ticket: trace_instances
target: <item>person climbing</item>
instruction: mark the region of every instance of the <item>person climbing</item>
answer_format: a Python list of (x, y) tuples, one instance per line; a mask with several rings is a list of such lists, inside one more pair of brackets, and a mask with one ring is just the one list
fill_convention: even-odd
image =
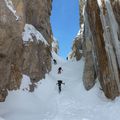
[(61, 71), (63, 71), (62, 67), (59, 67), (58, 70), (58, 74), (61, 74)]
[(54, 58), (53, 61), (55, 66), (57, 63), (57, 62)]
[(68, 60), (68, 57), (66, 57), (66, 60)]
[(62, 80), (58, 80), (56, 84), (57, 85), (58, 85), (59, 94), (61, 91), (61, 84), (65, 85), (65, 82), (64, 84)]

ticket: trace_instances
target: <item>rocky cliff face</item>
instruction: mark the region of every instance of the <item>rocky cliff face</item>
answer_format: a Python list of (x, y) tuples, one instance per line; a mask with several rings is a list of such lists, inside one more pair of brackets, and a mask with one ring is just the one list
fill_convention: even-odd
[(76, 60), (80, 60), (82, 56), (84, 56), (83, 48), (84, 46), (83, 42), (84, 42), (83, 38), (84, 26), (84, 17), (83, 12), (85, 5), (85, 0), (79, 0), (79, 4), (80, 2), (79, 7), (79, 9), (80, 13), (79, 11), (80, 19), (80, 28), (81, 28), (73, 41), (72, 50), (72, 51), (68, 56), (69, 60), (70, 59), (76, 58)]
[(58, 41), (54, 38), (53, 42), (52, 43), (52, 51), (56, 53), (57, 55), (59, 50), (59, 45)]
[[(51, 68), (50, 63), (51, 65), (51, 52), (52, 34), (50, 22), (50, 18), (52, 6), (51, 5), (51, 0), (26, 0), (25, 3), (26, 23), (33, 25), (43, 36), (47, 41), (49, 45), (46, 45), (41, 42), (36, 42), (37, 40), (34, 33), (32, 33), (32, 37), (33, 41), (32, 42), (30, 41), (27, 42), (27, 45), (25, 45), (24, 53), (24, 57), (23, 70), (25, 74), (29, 75), (32, 80), (33, 81), (37, 81), (42, 78), (45, 77), (45, 73), (49, 72)], [(28, 29), (30, 29), (29, 27)], [(28, 52), (29, 51), (31, 52)]]
[(69, 61), (71, 58), (71, 60), (75, 58), (77, 59), (75, 60), (80, 60), (82, 56), (82, 40), (83, 42), (82, 38), (82, 34), (81, 33), (83, 32), (79, 31), (77, 35), (73, 41), (72, 52), (69, 53), (68, 57)]
[(52, 1), (50, 0), (25, 0), (26, 10), (26, 22), (29, 24), (33, 24), (31, 25), (35, 26), (36, 29), (42, 33), (42, 34), (48, 42), (49, 43), (53, 42), (52, 41), (52, 33), (51, 29), (50, 18), (52, 6)]
[(84, 71), (83, 78), (84, 85), (87, 90), (91, 89), (94, 86), (96, 78), (97, 77), (101, 85), (101, 88), (105, 94), (107, 98), (113, 99), (117, 96), (119, 95), (120, 91), (120, 40), (120, 20), (119, 22), (120, 14), (120, 1), (118, 0), (115, 1), (111, 0), (89, 0), (85, 2), (84, 15), (84, 30), (83, 35), (84, 41), (82, 44), (85, 57), (85, 67)]
[[(19, 89), (20, 85), (23, 73), (24, 74), (28, 75), (31, 79), (32, 83), (33, 83), (39, 80), (45, 76), (45, 73), (49, 72), (51, 68), (51, 50), (52, 34), (50, 22), (51, 6), (51, 0), (25, 0), (27, 1), (21, 0), (1, 0), (0, 3), (0, 56), (0, 101), (4, 101), (8, 90)], [(31, 30), (28, 26), (28, 30), (25, 34), (25, 28), (26, 24), (28, 24), (34, 28), (32, 29)], [(45, 44), (45, 41), (42, 40), (47, 40)]]

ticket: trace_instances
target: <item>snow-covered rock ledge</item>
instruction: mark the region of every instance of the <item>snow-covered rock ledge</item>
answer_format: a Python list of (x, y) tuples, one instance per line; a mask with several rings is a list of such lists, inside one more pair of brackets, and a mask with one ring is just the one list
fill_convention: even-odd
[[(52, 1), (46, 0), (0, 0), (0, 53), (0, 102), (4, 102), (8, 93), (8, 91), (12, 90), (16, 90), (20, 88), (20, 86), (23, 73), (24, 74), (30, 77), (30, 80), (35, 83), (45, 77), (45, 74), (49, 72), (51, 69), (51, 53), (52, 33), (50, 21), (50, 16), (52, 5)], [(25, 38), (24, 41), (28, 41), (28, 44), (24, 44), (22, 36), (23, 34)], [(28, 23), (31, 25), (26, 25), (24, 24)], [(34, 12), (33, 13), (32, 15), (30, 11)], [(20, 15), (20, 19), (18, 21), (18, 19)], [(33, 18), (33, 14), (35, 15)], [(25, 26), (25, 31), (24, 29)]]
[(25, 43), (31, 41), (32, 41), (33, 43), (34, 39), (33, 40), (34, 36), (39, 44), (39, 41), (43, 42), (45, 45), (48, 45), (48, 43), (43, 36), (33, 25), (29, 24), (25, 24), (24, 31), (22, 34), (23, 38), (23, 40)]

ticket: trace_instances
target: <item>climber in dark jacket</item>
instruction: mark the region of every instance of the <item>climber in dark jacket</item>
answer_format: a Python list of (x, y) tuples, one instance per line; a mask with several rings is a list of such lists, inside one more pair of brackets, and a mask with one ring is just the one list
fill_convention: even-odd
[(54, 58), (53, 60), (53, 61), (56, 66), (57, 62)]
[(58, 74), (61, 74), (61, 71), (63, 71), (62, 67), (59, 67), (58, 70)]
[(61, 92), (61, 84), (65, 84), (64, 85), (66, 84), (62, 82), (64, 81), (61, 80), (57, 80), (59, 81), (55, 84), (58, 85), (59, 93)]

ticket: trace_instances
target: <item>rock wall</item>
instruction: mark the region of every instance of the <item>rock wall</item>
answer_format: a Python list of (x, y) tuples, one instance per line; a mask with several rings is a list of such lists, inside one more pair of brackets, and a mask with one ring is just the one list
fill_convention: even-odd
[(52, 33), (51, 29), (50, 18), (52, 6), (52, 1), (50, 0), (25, 0), (26, 10), (25, 8), (26, 12), (26, 21), (28, 24), (32, 24), (38, 31), (40, 31), (47, 41), (50, 43), (52, 42)]
[(82, 55), (82, 40), (83, 42), (82, 37), (80, 31), (79, 31), (77, 35), (73, 41), (74, 41), (73, 44), (72, 48), (72, 52), (68, 55), (68, 59), (72, 59), (76, 58), (77, 61), (81, 59)]
[(116, 96), (119, 96), (120, 90), (120, 43), (119, 39), (120, 33), (120, 20), (119, 22), (120, 14), (120, 4), (119, 0), (114, 1), (112, 0), (87, 0), (85, 4), (84, 11), (84, 27), (83, 38), (84, 40), (82, 44), (83, 48), (82, 47), (85, 58), (85, 67), (83, 77), (83, 81), (84, 85), (87, 90), (91, 89), (94, 85), (97, 77), (100, 83), (101, 87), (101, 88), (105, 94), (105, 96), (111, 99), (115, 99)]
[[(32, 82), (35, 82), (39, 80), (44, 77), (45, 77), (45, 73), (49, 72), (51, 68), (51, 50), (52, 34), (50, 22), (50, 16), (52, 7), (51, 6), (51, 0), (1, 0), (0, 3), (0, 101), (4, 101), (7, 94), (8, 90), (19, 89), (21, 83), (22, 75), (24, 74), (28, 75), (31, 79)], [(37, 38), (34, 34), (31, 34), (31, 40), (28, 40), (27, 43), (23, 40), (22, 35), (24, 31), (24, 27), (27, 22), (28, 25), (28, 23), (32, 25), (41, 33), (48, 43), (47, 47), (43, 42), (39, 41), (40, 42), (36, 42)]]
[(84, 26), (84, 17), (83, 12), (85, 5), (85, 0), (79, 0), (79, 9), (80, 13), (79, 11), (80, 19), (80, 29), (78, 33), (73, 41), (74, 41), (72, 47), (72, 51), (69, 55), (68, 58), (71, 59), (76, 58), (76, 60), (80, 60), (83, 55), (84, 57), (83, 50), (83, 46), (84, 48), (83, 42), (84, 42), (83, 38)]
[[(33, 38), (33, 42), (27, 42), (27, 45), (25, 45), (24, 53), (24, 57), (23, 68), (24, 74), (25, 74), (29, 75), (32, 81), (37, 81), (42, 78), (45, 77), (45, 73), (49, 72), (51, 68), (51, 52), (52, 36), (52, 32), (50, 22), (50, 18), (52, 6), (52, 4), (51, 0), (25, 0), (25, 9), (26, 19), (26, 23), (29, 24), (33, 25), (43, 36), (47, 41), (49, 45), (50, 46), (46, 46), (40, 42), (38, 43), (36, 43), (34, 36)], [(28, 52), (29, 51), (31, 52)]]

